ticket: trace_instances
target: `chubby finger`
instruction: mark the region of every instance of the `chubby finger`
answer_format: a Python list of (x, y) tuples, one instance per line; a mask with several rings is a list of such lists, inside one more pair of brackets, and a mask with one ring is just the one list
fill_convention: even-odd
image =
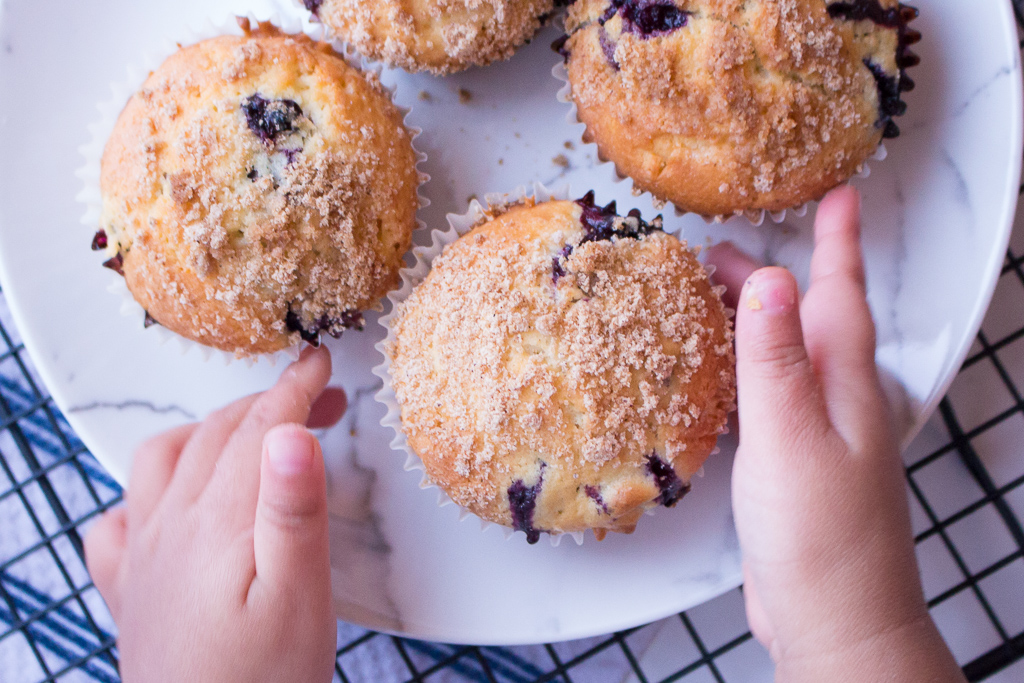
[(301, 586), (304, 590), (324, 593), (323, 599), (329, 602), (330, 580), (327, 506), (325, 468), (321, 449), (315, 437), (303, 425), (287, 424), (274, 427), (268, 431), (263, 441), (260, 483), (253, 536), (256, 580), (273, 590), (289, 586)]
[(260, 475), (260, 455), (265, 435), (276, 426), (290, 423), (305, 424), (310, 417), (312, 407), (323, 392), (331, 375), (331, 357), (325, 349), (307, 348), (299, 360), (287, 368), (272, 388), (258, 396), (226, 444), (203, 496), (211, 497), (219, 509), (226, 511), (234, 523), (229, 525), (229, 530), (251, 525), (258, 495)]
[(805, 349), (798, 302), (799, 292), (794, 277), (786, 269), (771, 267), (756, 271), (747, 281), (742, 292), (737, 311), (736, 335), (738, 400), (741, 446), (755, 442), (764, 450), (774, 453), (796, 453), (801, 443), (825, 434), (829, 428), (827, 416), (821, 404), (818, 383)]
[(861, 198), (857, 189), (851, 186), (842, 186), (830, 192), (820, 203), (815, 220), (815, 246), (811, 264), (811, 284), (832, 277), (837, 277), (865, 289), (864, 265), (860, 242), (861, 228)]
[(752, 273), (763, 265), (757, 260), (737, 248), (732, 242), (726, 241), (710, 247), (706, 252), (706, 262), (710, 265), (715, 267), (715, 272), (712, 277), (713, 284), (724, 285), (726, 290), (723, 300), (726, 306), (736, 310), (743, 285)]
[(129, 486), (126, 493), (128, 524), (135, 528), (144, 525), (161, 500), (173, 478), (180, 456), (186, 444), (198, 428), (198, 424), (192, 423), (177, 427), (150, 439), (137, 449), (133, 463)]
[(311, 429), (323, 429), (331, 427), (338, 423), (347, 410), (347, 395), (342, 388), (327, 387), (312, 406), (306, 426)]
[(127, 510), (121, 506), (112, 509), (100, 517), (85, 537), (84, 542), (85, 557), (87, 566), (94, 583), (108, 606), (116, 621), (120, 617), (120, 596), (117, 584), (117, 578), (124, 555), (127, 542)]
[(168, 495), (181, 504), (191, 504), (206, 487), (215, 469), (219, 456), (235, 431), (259, 396), (255, 394), (238, 400), (210, 414), (194, 431), (181, 452)]
[(854, 188), (845, 187), (833, 191), (821, 203), (815, 225), (816, 244), (811, 267), (811, 284), (802, 306), (802, 315), (809, 358), (819, 377), (831, 421), (847, 443), (860, 441), (859, 433), (878, 424), (880, 407), (884, 405), (875, 362), (876, 332), (866, 298), (865, 273), (860, 241), (860, 196)]

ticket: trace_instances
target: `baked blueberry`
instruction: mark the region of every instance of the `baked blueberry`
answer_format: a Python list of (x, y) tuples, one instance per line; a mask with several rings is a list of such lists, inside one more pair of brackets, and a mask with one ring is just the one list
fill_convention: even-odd
[(892, 6), (883, 8), (879, 0), (855, 0), (851, 2), (847, 1), (834, 2), (827, 7), (830, 17), (856, 21), (861, 20), (869, 20), (880, 25), (892, 28), (897, 28), (903, 23), (901, 14), (902, 6)]
[(540, 535), (540, 530), (534, 528), (534, 514), (539, 496), (543, 483), (545, 464), (541, 463), (537, 482), (532, 486), (526, 486), (523, 480), (517, 480), (508, 488), (507, 493), (513, 530), (524, 531), (530, 544), (538, 542)]
[[(615, 58), (616, 45), (609, 37), (607, 31), (602, 28), (599, 34), (599, 39), (602, 50), (608, 62), (616, 71), (620, 69), (619, 65)], [(564, 57), (568, 58), (568, 53), (565, 53)]]
[(123, 276), (125, 275), (124, 270), (124, 259), (122, 253), (117, 253), (116, 255), (110, 258), (103, 263), (103, 267), (107, 268)]
[(610, 511), (607, 505), (604, 501), (603, 497), (598, 487), (590, 485), (585, 486), (585, 491), (588, 497), (595, 502), (595, 503), (601, 510), (605, 514), (610, 514)]
[(877, 64), (869, 59), (865, 59), (864, 64), (870, 71), (875, 80), (879, 96), (879, 117), (875, 125), (883, 131), (883, 138), (894, 138), (899, 136), (899, 128), (893, 120), (893, 116), (902, 116), (906, 110), (906, 104), (901, 100), (899, 82), (897, 77), (888, 74)]
[(648, 38), (666, 34), (686, 26), (689, 12), (681, 9), (671, 0), (613, 0), (602, 18), (602, 24), (616, 14), (622, 17), (626, 30), (643, 38)]
[(604, 207), (596, 206), (594, 191), (589, 191), (584, 197), (575, 201), (582, 209), (580, 221), (586, 231), (578, 244), (567, 244), (553, 260), (553, 277), (555, 282), (565, 275), (564, 262), (579, 245), (589, 242), (610, 240), (614, 238), (627, 239), (638, 239), (654, 231), (661, 231), (663, 227), (663, 218), (659, 216), (649, 223), (644, 222), (638, 209), (632, 209), (624, 218), (617, 214), (617, 203), (613, 201)]
[(260, 138), (266, 145), (272, 145), (281, 136), (295, 130), (296, 120), (303, 116), (302, 108), (295, 102), (287, 99), (269, 100), (257, 93), (244, 100), (241, 106), (250, 130)]
[(660, 504), (666, 507), (673, 507), (690, 489), (690, 485), (683, 483), (673, 468), (656, 454), (652, 454), (647, 457), (648, 469), (655, 479), (660, 492), (658, 500)]
[(557, 284), (558, 280), (566, 275), (563, 265), (564, 261), (571, 255), (574, 249), (574, 245), (570, 244), (564, 246), (559, 254), (553, 258), (552, 264), (553, 276), (553, 281)]
[(106, 232), (100, 228), (94, 235), (91, 245), (92, 250), (95, 251), (105, 250), (108, 246), (108, 238)]
[(363, 330), (364, 326), (363, 314), (358, 311), (343, 311), (338, 318), (325, 315), (308, 321), (303, 321), (303, 316), (289, 308), (285, 321), (287, 329), (298, 333), (303, 340), (315, 347), (319, 347), (321, 342), (321, 334), (326, 333), (335, 338), (340, 338), (345, 331), (351, 329)]
[(636, 239), (640, 237), (663, 229), (663, 221), (660, 215), (649, 223), (642, 220), (639, 209), (632, 209), (624, 218), (619, 216), (617, 212), (617, 203), (613, 201), (604, 207), (600, 207), (595, 204), (595, 193), (591, 191), (575, 203), (582, 207), (581, 221), (586, 231), (582, 242), (609, 240), (615, 237)]

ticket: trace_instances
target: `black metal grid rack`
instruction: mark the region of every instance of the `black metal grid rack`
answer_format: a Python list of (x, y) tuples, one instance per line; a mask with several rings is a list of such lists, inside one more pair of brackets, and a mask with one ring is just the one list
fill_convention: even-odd
[[(85, 450), (40, 384), (8, 318), (0, 314), (0, 674), (11, 683), (47, 681), (118, 681), (117, 654), (111, 619), (84, 567), (81, 529), (121, 499), (120, 489)], [(988, 583), (1024, 564), (1024, 468), (1007, 477), (1000, 463), (986, 460), (986, 438), (1010, 425), (1024, 426), (1024, 315), (990, 315), (960, 373), (970, 397), (971, 375), (987, 376), (987, 387), (1004, 385), (1007, 393), (994, 412), (979, 414), (968, 400), (957, 403), (956, 389), (941, 403), (938, 435), (908, 455), (907, 478), (915, 507), (918, 549), (935, 548), (951, 563), (953, 576), (928, 593), (932, 610), (960, 609), (966, 599), (993, 631), (995, 645), (963, 667), (970, 681), (981, 681), (1024, 659), (1024, 621), (989, 597)], [(475, 681), (497, 683), (586, 683), (602, 680), (603, 663), (615, 657), (624, 673), (641, 682), (698, 681), (736, 682), (750, 680), (749, 672), (728, 662), (737, 650), (757, 647), (744, 624), (728, 635), (703, 633), (698, 612), (719, 609), (723, 601), (738, 602), (736, 593), (681, 615), (671, 624), (684, 644), (675, 670), (647, 671), (633, 645), (642, 628), (575, 643), (519, 648), (446, 646), (392, 637), (341, 625), (335, 681)], [(998, 296), (1024, 304), (1024, 213), (1019, 212), (1014, 241), (1004, 264)], [(981, 562), (962, 549), (962, 523), (984, 513), (1003, 537), (997, 557), (990, 554)], [(972, 491), (954, 506), (929, 494), (928, 480), (938, 466), (957, 468)], [(1014, 0), (1019, 25), (1024, 26), (1024, 0)], [(921, 559), (928, 591), (930, 564)], [(1017, 461), (1024, 459), (1024, 439), (1014, 455)]]

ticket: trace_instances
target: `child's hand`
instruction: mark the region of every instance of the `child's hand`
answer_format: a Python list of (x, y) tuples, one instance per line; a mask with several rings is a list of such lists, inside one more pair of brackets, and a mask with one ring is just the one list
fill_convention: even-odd
[(740, 443), (733, 476), (734, 513), (744, 557), (745, 593), (750, 626), (777, 663), (777, 680), (836, 681), (962, 681), (962, 676), (926, 610), (914, 554), (903, 470), (875, 363), (875, 330), (867, 303), (860, 243), (859, 193), (850, 187), (833, 191), (818, 208), (810, 287), (801, 304), (794, 276), (782, 268), (764, 268), (750, 275), (751, 264), (730, 246), (716, 247), (709, 259), (719, 267), (718, 279), (736, 292), (745, 279), (736, 307)]
[(307, 350), (266, 393), (245, 398), (211, 415), (203, 424), (179, 427), (146, 443), (137, 453), (125, 506), (104, 516), (85, 540), (89, 568), (118, 625), (122, 676), (128, 682), (328, 681), (332, 678), (336, 638), (331, 596), (324, 461), (317, 441), (303, 425), (322, 426), (338, 419), (343, 409), (343, 393), (324, 390), (332, 371), (328, 352)]

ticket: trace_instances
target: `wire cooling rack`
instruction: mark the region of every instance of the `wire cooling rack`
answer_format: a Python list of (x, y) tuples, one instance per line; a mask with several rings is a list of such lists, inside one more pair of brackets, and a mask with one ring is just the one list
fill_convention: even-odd
[[(1024, 213), (1021, 209), (992, 309), (960, 374), (936, 416), (905, 456), (918, 553), (930, 608), (970, 681), (1024, 681), (1024, 412)], [(121, 500), (121, 491), (78, 440), (38, 380), (0, 299), (0, 680), (16, 683), (51, 681), (119, 681), (113, 622), (85, 569), (82, 536), (91, 521)], [(771, 665), (746, 628), (739, 590), (658, 624), (582, 641), (522, 648), (448, 646), (387, 636), (340, 624), (335, 680), (343, 682), (559, 683), (707, 681), (734, 683), (771, 679)], [(1014, 0), (1019, 25), (1024, 26), (1024, 0)]]

